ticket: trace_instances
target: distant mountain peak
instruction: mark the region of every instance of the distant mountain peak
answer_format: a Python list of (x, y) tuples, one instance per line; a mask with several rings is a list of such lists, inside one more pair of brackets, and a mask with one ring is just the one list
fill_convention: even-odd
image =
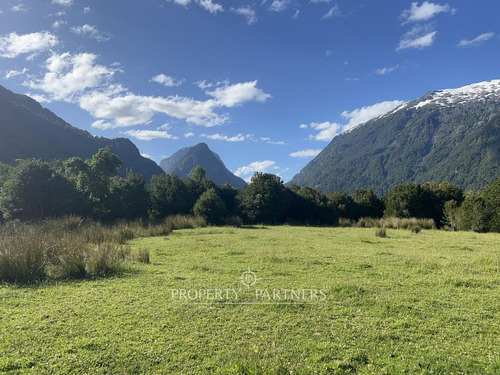
[(247, 185), (244, 180), (236, 176), (226, 168), (219, 155), (212, 151), (206, 143), (203, 142), (192, 146), (183, 148), (174, 153), (171, 157), (165, 159), (160, 162), (160, 167), (168, 174), (173, 174), (183, 178), (191, 175), (194, 168), (199, 165), (206, 170), (206, 177), (215, 183), (221, 185), (227, 183), (236, 188), (242, 188)]

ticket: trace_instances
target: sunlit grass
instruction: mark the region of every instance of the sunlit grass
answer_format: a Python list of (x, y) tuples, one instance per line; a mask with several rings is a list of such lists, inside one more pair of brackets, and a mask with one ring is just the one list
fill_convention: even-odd
[[(465, 374), (500, 373), (500, 235), (422, 230), (418, 235), (408, 230), (387, 229), (385, 238), (377, 237), (373, 228), (254, 227), (250, 228), (208, 228), (179, 230), (166, 237), (144, 237), (128, 242), (133, 253), (149, 250), (151, 264), (133, 263), (120, 277), (59, 283), (47, 282), (35, 287), (0, 286), (0, 371), (40, 374), (98, 373), (275, 374), (410, 373)], [(200, 304), (172, 299), (172, 289), (241, 288), (243, 301), (251, 302), (254, 288), (315, 288), (324, 290), (328, 300), (312, 304), (290, 303), (275, 305), (239, 305), (219, 303)], [(256, 285), (246, 290), (239, 279), (246, 269), (255, 272), (258, 279)]]

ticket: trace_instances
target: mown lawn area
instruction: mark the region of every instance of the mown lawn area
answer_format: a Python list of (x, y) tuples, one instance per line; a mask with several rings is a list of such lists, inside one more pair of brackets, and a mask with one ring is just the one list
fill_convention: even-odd
[[(387, 238), (375, 237), (375, 229), (353, 228), (279, 227), (179, 229), (166, 237), (139, 238), (129, 243), (133, 251), (151, 250), (151, 264), (132, 264), (119, 276), (106, 279), (54, 282), (29, 287), (0, 285), (0, 373), (61, 374), (328, 374), (358, 373), (363, 374), (500, 374), (500, 234), (481, 234), (462, 232), (423, 231), (417, 235), (405, 230), (387, 230)], [(255, 299), (256, 290), (321, 289), (327, 299)], [(177, 293), (181, 290), (229, 289), (239, 291), (238, 299), (208, 300), (184, 300)], [(255, 285), (245, 287), (240, 276), (249, 269), (258, 277)]]

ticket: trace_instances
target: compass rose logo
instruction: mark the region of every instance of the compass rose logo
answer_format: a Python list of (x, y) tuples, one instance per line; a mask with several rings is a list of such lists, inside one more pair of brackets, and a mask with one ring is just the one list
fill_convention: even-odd
[(249, 269), (247, 271), (243, 272), (242, 276), (240, 278), (242, 284), (248, 288), (251, 286), (255, 285), (255, 284), (258, 279), (255, 273)]

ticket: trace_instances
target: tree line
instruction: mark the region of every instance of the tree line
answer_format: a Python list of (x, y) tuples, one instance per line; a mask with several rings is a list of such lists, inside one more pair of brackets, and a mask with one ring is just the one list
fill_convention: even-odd
[(500, 179), (480, 192), (464, 192), (456, 186), (449, 183), (407, 183), (396, 185), (381, 199), (370, 189), (357, 189), (351, 196), (339, 191), (326, 194), (315, 188), (294, 186), (286, 187), (280, 177), (266, 173), (256, 173), (247, 187), (237, 190), (228, 185), (218, 186), (206, 178), (204, 169), (196, 166), (190, 177), (180, 178), (174, 175), (156, 175), (148, 184), (140, 174), (129, 171), (125, 178), (116, 176), (123, 162), (108, 148), (101, 149), (89, 159), (85, 160), (77, 157), (49, 162), (34, 160), (21, 160), (13, 167), (0, 162), (0, 221), (16, 219), (23, 221), (32, 221), (73, 214), (91, 218), (105, 222), (138, 219), (161, 220), (169, 216), (179, 214), (195, 214), (203, 217), (213, 225), (241, 223), (328, 225), (337, 225), (340, 217), (355, 221), (365, 217), (432, 218), (437, 228), (445, 226), (454, 230), (493, 231), (500, 232)]

